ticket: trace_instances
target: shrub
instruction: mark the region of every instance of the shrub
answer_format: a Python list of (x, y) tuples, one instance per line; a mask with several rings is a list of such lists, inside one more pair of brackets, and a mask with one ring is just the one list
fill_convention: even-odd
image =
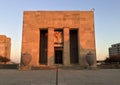
[(113, 56), (106, 58), (104, 62), (107, 63), (120, 63), (120, 56)]
[(4, 64), (5, 64), (11, 60), (6, 57), (0, 56), (0, 62), (4, 62)]

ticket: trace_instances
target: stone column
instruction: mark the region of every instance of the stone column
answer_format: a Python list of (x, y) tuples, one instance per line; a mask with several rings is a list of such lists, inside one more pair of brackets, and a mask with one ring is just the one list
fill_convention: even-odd
[(47, 62), (48, 60), (48, 65), (53, 65), (54, 63), (54, 29), (52, 28), (48, 28), (48, 51), (47, 56), (48, 54), (48, 59)]
[(63, 61), (64, 65), (69, 65), (70, 63), (70, 40), (69, 36), (70, 36), (69, 32), (69, 28), (64, 28), (64, 43), (63, 47), (64, 45), (63, 50)]

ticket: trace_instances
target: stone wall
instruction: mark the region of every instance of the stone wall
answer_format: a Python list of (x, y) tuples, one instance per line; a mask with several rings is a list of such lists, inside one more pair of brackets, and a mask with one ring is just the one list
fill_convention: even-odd
[(5, 36), (6, 35), (0, 35), (0, 55), (4, 57), (8, 57), (6, 58), (10, 59), (10, 55), (11, 47), (11, 39), (10, 38)]

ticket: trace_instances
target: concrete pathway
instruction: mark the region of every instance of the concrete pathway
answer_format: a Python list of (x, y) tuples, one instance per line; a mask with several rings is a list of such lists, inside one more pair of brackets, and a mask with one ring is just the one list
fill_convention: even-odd
[[(59, 74), (58, 81), (58, 85), (120, 85), (120, 69), (107, 69), (91, 70), (63, 70), (59, 69), (59, 71), (58, 76)], [(0, 69), (0, 85), (57, 85), (55, 84), (56, 82), (56, 70), (38, 70), (26, 71), (10, 70), (6, 70), (2, 69), (1, 71)]]

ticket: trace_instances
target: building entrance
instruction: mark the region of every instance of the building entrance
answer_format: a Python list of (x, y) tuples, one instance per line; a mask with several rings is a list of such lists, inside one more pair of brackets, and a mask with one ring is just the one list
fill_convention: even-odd
[(63, 53), (61, 49), (55, 49), (55, 64), (63, 64)]
[(78, 30), (70, 30), (70, 63), (73, 64), (78, 64), (79, 63), (78, 60), (79, 60), (78, 53)]
[(39, 62), (41, 64), (47, 65), (47, 51), (48, 47), (47, 46), (48, 38), (47, 33), (48, 35), (48, 30), (40, 30), (40, 49)]

